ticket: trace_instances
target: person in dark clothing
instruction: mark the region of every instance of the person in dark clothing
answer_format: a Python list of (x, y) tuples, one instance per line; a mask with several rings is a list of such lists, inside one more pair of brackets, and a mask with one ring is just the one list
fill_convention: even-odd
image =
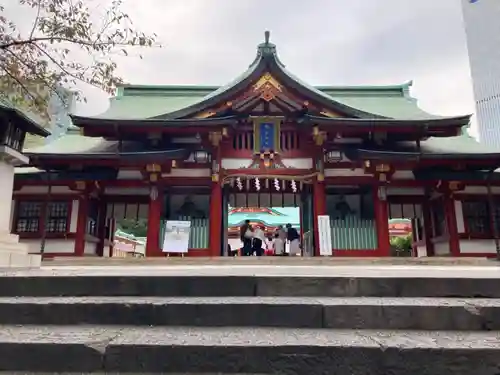
[(290, 225), (292, 224), (288, 224), (286, 225), (287, 231), (287, 242), (288, 240), (290, 245), (289, 248), (289, 253), (291, 256), (295, 256), (300, 255), (301, 252), (300, 247), (300, 236), (297, 230)]
[(265, 234), (261, 226), (258, 225), (253, 232), (252, 254), (254, 254), (259, 257), (263, 255), (263, 247), (262, 247), (265, 241)]
[(252, 246), (253, 232), (252, 228), (250, 224), (250, 220), (245, 220), (244, 224), (240, 227), (240, 238), (243, 244), (242, 252), (242, 256), (250, 256), (252, 253)]

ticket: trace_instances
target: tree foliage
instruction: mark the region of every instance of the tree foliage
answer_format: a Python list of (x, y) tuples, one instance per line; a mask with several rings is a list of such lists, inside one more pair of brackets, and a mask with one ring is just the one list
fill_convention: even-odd
[(133, 235), (137, 237), (147, 237), (147, 219), (137, 219), (139, 220), (131, 219), (123, 219), (117, 222), (117, 224), (119, 229), (129, 234)]
[[(45, 113), (48, 100), (51, 95), (58, 95), (57, 87), (73, 87), (81, 82), (97, 87), (109, 93), (113, 92), (116, 86), (121, 80), (116, 73), (117, 66), (113, 58), (116, 54), (127, 55), (130, 48), (137, 47), (150, 47), (156, 45), (156, 34), (148, 35), (134, 28), (130, 16), (122, 11), (122, 0), (113, 0), (96, 21), (96, 15), (89, 7), (89, 0), (11, 0), (18, 2), (19, 11), (31, 11), (35, 16), (28, 31), (21, 32), (21, 27), (6, 15), (5, 8), (0, 5), (0, 91), (8, 94), (9, 101), (15, 105), (21, 104), (35, 110), (39, 113)], [(84, 53), (84, 61), (75, 57), (75, 50), (79, 56)], [(78, 91), (76, 97), (85, 99)]]

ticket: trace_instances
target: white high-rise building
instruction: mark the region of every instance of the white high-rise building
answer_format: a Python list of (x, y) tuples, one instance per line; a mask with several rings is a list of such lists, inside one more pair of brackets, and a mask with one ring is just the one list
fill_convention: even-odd
[(488, 145), (500, 148), (500, 0), (462, 0), (463, 14), (470, 64), (475, 99), (479, 141)]

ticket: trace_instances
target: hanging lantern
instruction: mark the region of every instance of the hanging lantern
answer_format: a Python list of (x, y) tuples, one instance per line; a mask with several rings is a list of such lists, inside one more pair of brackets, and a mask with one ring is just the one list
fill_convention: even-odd
[(276, 191), (280, 191), (280, 189), (281, 189), (279, 180), (276, 177), (274, 180), (274, 184)]
[(291, 188), (294, 194), (295, 193), (297, 192), (297, 186), (295, 181), (293, 179), (291, 182)]

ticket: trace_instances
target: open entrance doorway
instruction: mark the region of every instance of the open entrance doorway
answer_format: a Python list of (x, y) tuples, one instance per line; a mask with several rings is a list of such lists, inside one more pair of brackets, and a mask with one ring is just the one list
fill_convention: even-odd
[(425, 251), (425, 245), (422, 204), (418, 203), (399, 203), (391, 202), (389, 205), (389, 235), (391, 247), (391, 255), (396, 256), (418, 256), (418, 254), (423, 248)]
[(285, 182), (272, 180), (271, 183), (264, 184), (256, 191), (248, 186), (225, 186), (223, 204), (223, 248), (222, 255), (230, 255), (229, 248), (234, 251), (242, 248), (242, 242), (240, 238), (240, 228), (247, 219), (253, 227), (260, 226), (268, 240), (262, 247), (268, 250), (273, 246), (269, 243), (269, 238), (272, 238), (279, 226), (290, 224), (296, 229), (300, 236), (303, 256), (308, 254), (307, 242), (312, 242), (313, 222), (312, 197), (309, 185), (304, 184), (299, 188), (291, 185), (289, 181)]

